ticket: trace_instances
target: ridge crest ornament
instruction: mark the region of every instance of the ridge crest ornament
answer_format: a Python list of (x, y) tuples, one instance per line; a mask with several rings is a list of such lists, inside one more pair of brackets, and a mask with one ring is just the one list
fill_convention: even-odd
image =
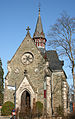
[(26, 30), (27, 30), (27, 34), (29, 34), (29, 30), (31, 30), (29, 27), (29, 25)]
[(27, 64), (27, 65), (33, 62), (34, 57), (32, 53), (28, 52), (27, 52), (25, 53), (24, 53), (21, 59), (21, 60), (23, 64)]

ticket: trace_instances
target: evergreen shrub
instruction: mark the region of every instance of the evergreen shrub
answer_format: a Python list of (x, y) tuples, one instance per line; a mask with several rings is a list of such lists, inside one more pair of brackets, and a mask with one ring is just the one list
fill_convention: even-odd
[(38, 116), (41, 116), (43, 111), (43, 103), (42, 103), (39, 101), (37, 101), (36, 104), (36, 108)]
[(10, 101), (8, 101), (4, 103), (1, 110), (1, 115), (4, 116), (8, 116), (12, 114), (12, 110), (14, 109), (14, 104)]

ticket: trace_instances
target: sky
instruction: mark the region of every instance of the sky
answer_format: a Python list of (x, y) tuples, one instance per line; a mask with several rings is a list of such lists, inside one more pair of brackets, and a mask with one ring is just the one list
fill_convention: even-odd
[[(44, 33), (47, 40), (48, 42), (49, 38), (47, 36), (48, 30), (49, 32), (49, 27), (56, 22), (56, 20), (60, 15), (63, 11), (65, 11), (72, 17), (74, 17), (75, 15), (75, 0), (0, 0), (0, 57), (2, 61), (3, 65), (4, 73), (4, 77), (6, 76), (7, 72), (7, 61), (10, 61), (13, 56), (18, 48), (25, 37), (27, 32), (26, 29), (29, 26), (31, 28), (30, 33), (32, 38), (34, 33), (38, 16), (39, 3), (40, 3), (41, 15), (42, 22), (43, 28)], [(67, 75), (67, 80), (70, 86), (72, 83), (70, 69), (68, 68), (68, 64), (65, 59), (64, 63), (64, 67), (63, 67)], [(46, 49), (48, 50), (49, 48), (46, 44)], [(64, 58), (60, 59), (63, 60), (63, 59)]]

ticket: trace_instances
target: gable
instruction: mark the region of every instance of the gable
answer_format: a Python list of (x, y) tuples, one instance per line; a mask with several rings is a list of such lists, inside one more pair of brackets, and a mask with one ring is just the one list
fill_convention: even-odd
[[(14, 62), (14, 60), (17, 60), (17, 62), (21, 60), (17, 58), (19, 58), (22, 57), (23, 54), (26, 52), (30, 52), (35, 55), (35, 54), (38, 54), (39, 56), (42, 57), (42, 55), (40, 53), (39, 49), (36, 46), (32, 38), (31, 38), (30, 34), (27, 34), (23, 41), (22, 42), (18, 49), (17, 49), (16, 53), (14, 55), (11, 60), (7, 63), (10, 64)], [(18, 60), (17, 59), (18, 59)], [(19, 63), (20, 63), (20, 62)]]
[(34, 89), (33, 88), (30, 84), (26, 77), (25, 76), (21, 83), (19, 87), (18, 86), (16, 92), (17, 90), (18, 94), (23, 92), (25, 89), (29, 91), (29, 92), (33, 91), (31, 92), (34, 93)]
[[(42, 74), (42, 76), (40, 76), (41, 75), (37, 74), (36, 72), (37, 68), (40, 72), (42, 67), (44, 70), (44, 67), (45, 61), (43, 57), (40, 53), (40, 52), (34, 43), (35, 42), (31, 39), (30, 34), (27, 34), (25, 38), (18, 49), (15, 54), (12, 58), (8, 64), (8, 72), (9, 72), (7, 76), (8, 84), (9, 85), (15, 85), (15, 81), (16, 82), (18, 87), (20, 84), (20, 83), (24, 77), (24, 71), (26, 70), (29, 76), (28, 80), (30, 80), (30, 83), (33, 77), (34, 76), (36, 80), (38, 77), (38, 75), (39, 75), (39, 77), (41, 77), (44, 75)], [(33, 55), (33, 61), (29, 64), (23, 64), (22, 59), (22, 58), (25, 53), (29, 53)], [(41, 78), (42, 80), (44, 79), (42, 78)], [(39, 70), (38, 68), (39, 66)], [(32, 75), (32, 78), (31, 77)]]

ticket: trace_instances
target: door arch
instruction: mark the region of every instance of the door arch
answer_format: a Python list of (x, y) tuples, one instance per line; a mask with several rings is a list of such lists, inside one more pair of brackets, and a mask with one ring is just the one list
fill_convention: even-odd
[(21, 98), (21, 110), (25, 110), (26, 106), (27, 108), (30, 107), (30, 99), (31, 97), (29, 91), (26, 90), (22, 93)]

